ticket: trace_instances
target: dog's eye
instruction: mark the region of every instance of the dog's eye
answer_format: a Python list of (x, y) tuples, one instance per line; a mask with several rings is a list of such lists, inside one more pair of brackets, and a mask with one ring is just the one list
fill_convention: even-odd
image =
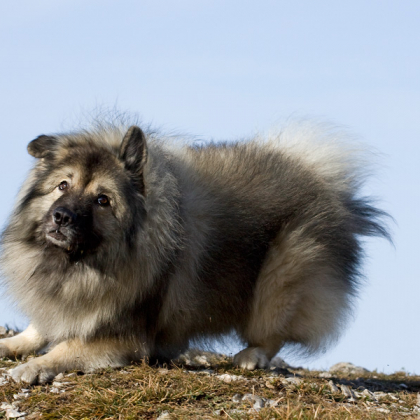
[(98, 205), (99, 203), (102, 207), (103, 206), (109, 205), (109, 198), (105, 195), (100, 195), (97, 199)]
[(68, 181), (62, 181), (59, 185), (59, 187), (58, 185), (59, 190), (65, 190), (69, 188), (69, 186), (67, 182)]

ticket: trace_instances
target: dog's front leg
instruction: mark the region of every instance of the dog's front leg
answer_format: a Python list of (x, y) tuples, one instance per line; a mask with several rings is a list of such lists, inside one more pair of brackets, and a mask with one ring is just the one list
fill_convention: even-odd
[(40, 350), (48, 344), (47, 339), (40, 334), (35, 327), (31, 324), (22, 332), (15, 336), (6, 338), (0, 340), (0, 357), (11, 357), (26, 356), (29, 354)]
[(120, 367), (126, 365), (134, 360), (138, 360), (150, 353), (144, 344), (138, 343), (120, 341), (115, 339), (106, 339), (84, 342), (79, 339), (72, 339), (58, 344), (47, 353), (13, 369), (10, 372), (11, 377), (17, 382), (22, 381), (30, 384), (39, 383), (44, 383), (50, 381), (59, 373), (71, 370), (78, 370), (84, 372), (89, 372), (97, 369), (109, 367)]

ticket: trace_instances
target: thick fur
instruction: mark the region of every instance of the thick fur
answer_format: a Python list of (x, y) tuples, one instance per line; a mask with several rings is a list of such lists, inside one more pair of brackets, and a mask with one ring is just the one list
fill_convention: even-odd
[(126, 129), (109, 126), (76, 133), (39, 137), (29, 144), (28, 150), (37, 160), (19, 195), (15, 210), (3, 234), (1, 267), (8, 289), (31, 320), (31, 326), (18, 336), (0, 341), (0, 356), (25, 355), (52, 343), (53, 347), (47, 354), (13, 369), (13, 378), (31, 383), (48, 381), (59, 372), (72, 369), (87, 370), (109, 366), (120, 366), (142, 358), (168, 360), (186, 350), (191, 340), (235, 332), (248, 347), (235, 356), (235, 364), (248, 369), (263, 367), (285, 344), (298, 343), (313, 352), (336, 338), (348, 314), (357, 289), (362, 253), (360, 239), (367, 235), (388, 235), (380, 220), (384, 214), (358, 195), (364, 179), (360, 157), (328, 133), (313, 128), (287, 129), (282, 133), (237, 143), (215, 144), (199, 147), (177, 144), (151, 133), (146, 135), (136, 126)]

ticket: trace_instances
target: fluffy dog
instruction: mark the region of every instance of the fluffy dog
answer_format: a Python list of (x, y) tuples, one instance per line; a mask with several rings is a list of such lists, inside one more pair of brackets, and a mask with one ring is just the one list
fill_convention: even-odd
[(75, 369), (86, 371), (98, 368), (122, 366), (145, 357), (158, 361), (170, 360), (186, 350), (191, 340), (235, 333), (247, 347), (233, 358), (237, 365), (245, 369), (263, 368), (285, 344), (296, 343), (313, 352), (336, 338), (348, 314), (357, 289), (362, 252), (360, 238), (367, 235), (388, 235), (381, 221), (384, 214), (359, 194), (364, 178), (359, 157), (330, 135), (305, 127), (300, 130), (289, 129), (265, 139), (256, 137), (247, 141), (196, 146), (177, 144), (134, 126), (123, 128), (110, 125), (75, 133), (41, 136), (29, 143), (28, 150), (36, 162), (18, 197), (17, 204), (2, 237), (1, 267), (7, 288), (31, 321), (30, 327), (17, 336), (0, 340), (0, 357), (25, 355), (51, 345), (49, 352), (13, 369), (12, 378), (31, 383), (48, 381), (60, 372)]

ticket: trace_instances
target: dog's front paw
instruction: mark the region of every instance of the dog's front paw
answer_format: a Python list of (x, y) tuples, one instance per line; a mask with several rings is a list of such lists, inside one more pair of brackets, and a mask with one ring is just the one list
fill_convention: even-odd
[(257, 368), (261, 368), (262, 369), (268, 366), (269, 362), (265, 352), (262, 348), (258, 347), (248, 347), (235, 355), (233, 361), (235, 365), (241, 368), (249, 370), (253, 370)]
[(7, 346), (1, 342), (4, 340), (0, 340), (0, 354), (0, 358), (7, 357), (9, 357), (13, 355), (13, 354)]
[(42, 384), (50, 381), (59, 373), (57, 367), (52, 366), (45, 362), (40, 360), (41, 358), (30, 361), (24, 364), (20, 365), (15, 368), (10, 370), (9, 374), (15, 382), (26, 382), (32, 385), (37, 383)]

